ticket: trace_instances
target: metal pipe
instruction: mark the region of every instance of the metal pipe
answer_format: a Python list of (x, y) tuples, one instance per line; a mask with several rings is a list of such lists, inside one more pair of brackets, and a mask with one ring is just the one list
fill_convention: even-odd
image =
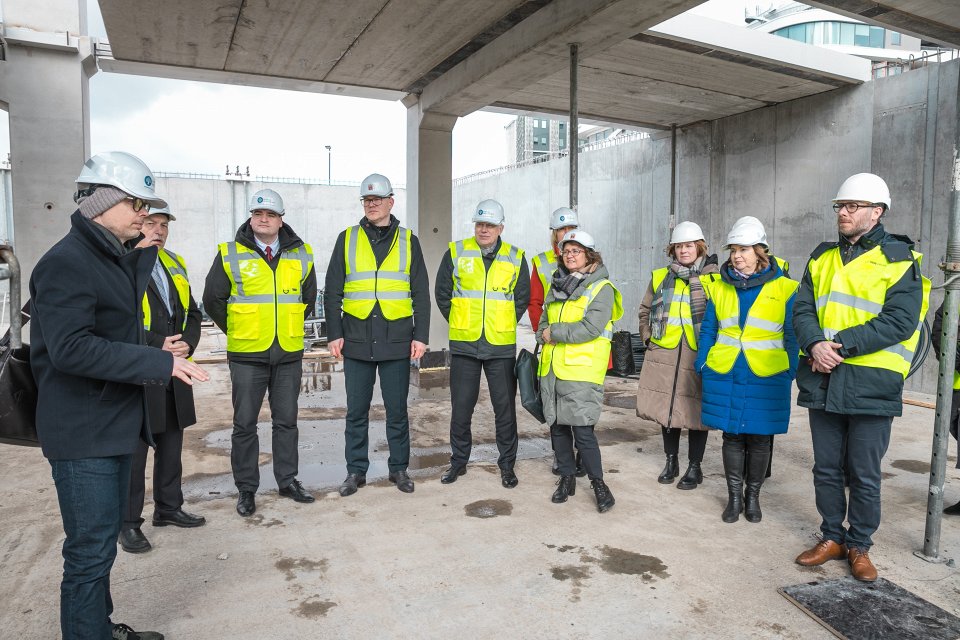
[(22, 346), (22, 338), (21, 291), (20, 286), (21, 272), (19, 263), (10, 245), (1, 245), (0, 250), (0, 258), (9, 266), (10, 294), (10, 347), (19, 350)]
[(952, 385), (958, 333), (958, 315), (960, 311), (960, 280), (953, 277), (960, 272), (960, 74), (958, 74), (955, 141), (953, 152), (953, 174), (951, 206), (948, 227), (948, 235), (944, 268), (946, 281), (942, 332), (939, 345), (940, 358), (934, 434), (933, 439), (923, 553), (927, 558), (934, 559), (939, 558), (939, 552), (943, 504), (943, 492), (952, 401)]
[(671, 130), (671, 172), (670, 195), (670, 209), (668, 225), (670, 234), (676, 225), (676, 190), (677, 168), (677, 125), (672, 123)]
[(578, 157), (579, 153), (578, 116), (578, 64), (579, 44), (570, 44), (570, 122), (569, 132), (570, 138), (570, 148), (569, 157), (570, 161), (569, 180), (569, 205), (572, 209), (576, 209), (578, 204)]

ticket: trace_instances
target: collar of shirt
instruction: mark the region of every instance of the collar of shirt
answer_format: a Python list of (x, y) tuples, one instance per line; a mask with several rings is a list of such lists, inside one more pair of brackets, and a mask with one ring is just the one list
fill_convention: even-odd
[(272, 255), (275, 257), (279, 255), (279, 237), (272, 243), (269, 245), (262, 243), (258, 238), (254, 237), (256, 246), (265, 253), (268, 246), (271, 248)]

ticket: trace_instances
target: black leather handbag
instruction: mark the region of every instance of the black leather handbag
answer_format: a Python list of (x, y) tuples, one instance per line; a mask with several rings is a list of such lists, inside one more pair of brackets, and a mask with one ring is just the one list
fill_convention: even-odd
[(0, 443), (25, 446), (40, 446), (36, 429), (37, 388), (30, 366), (30, 348), (28, 344), (15, 349), (10, 346), (10, 330), (0, 340)]
[(532, 353), (523, 348), (519, 351), (515, 365), (515, 373), (520, 393), (522, 406), (535, 418), (541, 423), (546, 422), (543, 412), (543, 407), (540, 395), (540, 388), (538, 372), (538, 360), (537, 353), (539, 349), (539, 344)]

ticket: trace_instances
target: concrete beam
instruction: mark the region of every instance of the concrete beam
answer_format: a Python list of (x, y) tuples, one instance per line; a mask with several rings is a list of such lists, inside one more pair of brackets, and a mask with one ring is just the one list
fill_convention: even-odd
[(898, 0), (894, 1), (860, 0), (804, 0), (806, 4), (875, 25), (890, 28), (896, 31), (935, 42), (950, 48), (960, 48), (960, 4), (952, 0)]

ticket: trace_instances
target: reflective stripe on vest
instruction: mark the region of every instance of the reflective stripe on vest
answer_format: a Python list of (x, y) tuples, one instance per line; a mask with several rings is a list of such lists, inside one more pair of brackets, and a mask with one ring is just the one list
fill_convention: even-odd
[[(186, 328), (189, 305), (190, 287), (184, 260), (178, 255), (161, 247), (158, 253), (158, 259), (173, 281), (180, 302), (184, 311), (182, 331)], [(145, 292), (142, 303), (142, 313), (144, 329), (149, 331), (152, 319), (152, 312)]]
[[(808, 269), (813, 285), (814, 298), (820, 325), (826, 339), (831, 340), (843, 329), (864, 324), (881, 314), (888, 288), (895, 285), (914, 264), (911, 260), (889, 262), (879, 245), (843, 265), (838, 247), (832, 248), (808, 263)], [(916, 329), (908, 339), (872, 353), (845, 358), (844, 364), (887, 369), (907, 376), (919, 339), (921, 326), (928, 307), (931, 282), (922, 276), (922, 306)], [(922, 253), (912, 252), (918, 267), (922, 259)]]
[(719, 279), (711, 282), (711, 297), (718, 322), (718, 335), (706, 358), (706, 366), (719, 373), (724, 374), (729, 372), (742, 352), (751, 371), (759, 377), (768, 377), (789, 370), (789, 358), (784, 346), (784, 323), (791, 320), (785, 317), (787, 303), (797, 290), (799, 283), (788, 278), (780, 276), (764, 284), (747, 314), (743, 328), (739, 327), (740, 309), (737, 288)]
[(293, 352), (303, 350), (304, 318), (303, 284), (313, 267), (313, 253), (309, 244), (280, 252), (275, 271), (255, 250), (234, 242), (219, 244), (219, 250), (223, 267), (231, 283), (231, 294), (227, 301), (227, 351), (241, 353), (260, 352), (269, 349), (276, 337), (283, 351)]
[(590, 304), (603, 287), (610, 286), (614, 292), (614, 303), (611, 316), (600, 335), (589, 342), (576, 344), (560, 343), (555, 345), (547, 344), (543, 346), (539, 372), (541, 377), (546, 376), (552, 368), (555, 376), (562, 380), (591, 382), (595, 384), (602, 384), (608, 367), (613, 333), (613, 323), (623, 316), (622, 296), (618, 289), (607, 279), (601, 279), (591, 284), (579, 298), (562, 301), (554, 301), (547, 305), (547, 315), (550, 325), (558, 322), (571, 323), (580, 322)]
[(551, 288), (553, 275), (557, 268), (558, 263), (556, 254), (552, 250), (536, 255), (532, 261), (533, 265), (542, 284), (544, 299)]
[(492, 345), (507, 345), (516, 343), (516, 308), (514, 302), (514, 290), (524, 258), (523, 251), (502, 241), (488, 272), (485, 266), (480, 248), (474, 237), (449, 244), (453, 266), (453, 288), (449, 318), (449, 339), (457, 341), (476, 341), (482, 336)]
[(347, 228), (345, 238), (345, 281), (342, 307), (344, 312), (360, 319), (366, 319), (378, 302), (385, 319), (392, 320), (413, 316), (413, 309), (410, 285), (410, 272), (412, 257), (412, 231), (401, 226), (395, 230), (388, 253), (378, 268), (373, 249), (366, 232), (359, 225)]
[[(668, 306), (668, 315), (664, 335), (659, 339), (652, 337), (650, 341), (666, 349), (675, 349), (679, 344), (681, 335), (685, 335), (687, 343), (693, 350), (697, 350), (697, 340), (690, 305), (690, 289), (688, 283), (679, 278), (675, 278), (670, 300), (664, 299), (663, 304)], [(651, 278), (651, 284), (655, 295), (668, 274), (669, 267), (653, 270)]]

